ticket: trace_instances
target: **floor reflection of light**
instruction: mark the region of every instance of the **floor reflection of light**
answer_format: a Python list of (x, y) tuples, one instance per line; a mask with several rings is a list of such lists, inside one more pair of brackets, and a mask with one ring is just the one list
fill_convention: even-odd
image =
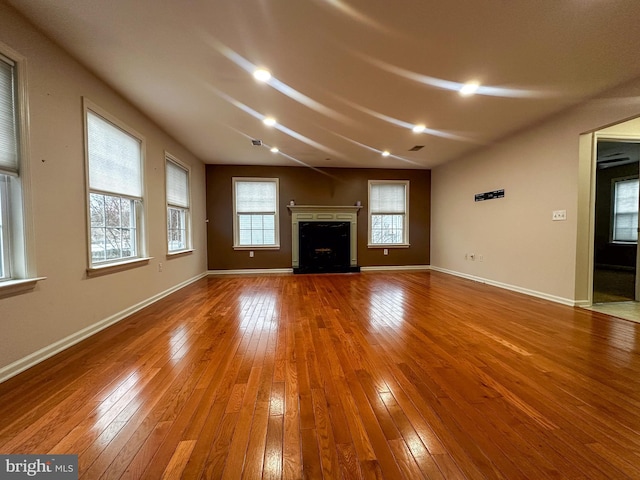
[(255, 327), (260, 323), (263, 330), (270, 330), (276, 326), (278, 318), (278, 304), (276, 294), (271, 292), (241, 292), (238, 297), (239, 310), (240, 328)]
[[(631, 323), (615, 320), (610, 321), (608, 325), (609, 330), (607, 334), (608, 345), (612, 348), (616, 349), (616, 353), (611, 356), (628, 366), (635, 361), (637, 348), (636, 343), (636, 335), (637, 325)], [(603, 322), (598, 322), (602, 324)]]
[(376, 329), (385, 329), (402, 327), (405, 319), (404, 292), (402, 288), (394, 286), (386, 286), (384, 290), (375, 290), (371, 292), (369, 300), (369, 317), (370, 325)]
[(187, 334), (187, 330), (184, 325), (182, 325), (170, 333), (169, 350), (170, 360), (173, 362), (182, 358), (188, 350), (188, 348), (183, 348), (188, 340)]
[[(137, 400), (138, 393), (138, 389), (137, 385), (140, 380), (139, 372), (135, 371), (127, 377), (110, 386), (101, 397), (105, 399), (96, 407), (95, 420), (93, 426), (93, 430), (101, 431), (111, 424), (118, 412), (113, 410), (115, 405), (119, 403), (125, 404), (129, 404)], [(125, 396), (128, 401), (124, 403)]]

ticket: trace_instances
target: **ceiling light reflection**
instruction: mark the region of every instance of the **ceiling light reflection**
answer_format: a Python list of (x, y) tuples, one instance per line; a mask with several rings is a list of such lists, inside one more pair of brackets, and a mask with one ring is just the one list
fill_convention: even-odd
[[(418, 126), (380, 113), (357, 104), (351, 101), (336, 95), (335, 97), (341, 101), (362, 112), (384, 121), (400, 127), (409, 129), (415, 132)], [(451, 140), (458, 141), (480, 144), (482, 142), (450, 132), (419, 126), (422, 127), (421, 132), (430, 135)]]
[(261, 82), (268, 82), (271, 78), (271, 74), (268, 70), (261, 68), (257, 68), (259, 69), (254, 70), (253, 75), (255, 79)]
[(476, 94), (480, 86), (478, 82), (468, 82), (460, 88), (459, 92), (461, 96), (470, 96)]
[(263, 118), (263, 123), (268, 126), (273, 126), (276, 124), (276, 120), (272, 117), (267, 117)]
[[(281, 93), (315, 111), (336, 120), (346, 123), (351, 123), (351, 120), (305, 95), (275, 78), (268, 71), (269, 75), (269, 79), (263, 81)], [(257, 71), (262, 70), (266, 71), (266, 69), (261, 69), (222, 43), (205, 32), (201, 32), (201, 34), (209, 44), (219, 52), (238, 66), (255, 77)]]
[[(371, 151), (379, 154), (385, 156), (383, 151), (344, 136), (335, 132), (330, 132), (335, 135), (349, 142)], [(388, 156), (395, 159), (418, 166), (423, 167), (423, 165), (417, 162), (395, 155), (391, 155), (389, 152)]]
[[(288, 128), (280, 124), (276, 123), (274, 128), (306, 144), (337, 157), (344, 158), (344, 156), (337, 152), (315, 141), (308, 138), (303, 135)], [(238, 108), (250, 115), (262, 121), (266, 118), (263, 115), (246, 105), (214, 87), (213, 85), (206, 83), (207, 87), (219, 96)]]
[[(432, 87), (459, 92), (466, 84), (437, 78), (415, 72), (398, 67), (374, 58), (356, 51), (350, 50), (352, 54), (377, 67), (394, 74)], [(515, 98), (551, 98), (561, 96), (557, 92), (510, 88), (478, 85), (476, 93), (480, 95)]]

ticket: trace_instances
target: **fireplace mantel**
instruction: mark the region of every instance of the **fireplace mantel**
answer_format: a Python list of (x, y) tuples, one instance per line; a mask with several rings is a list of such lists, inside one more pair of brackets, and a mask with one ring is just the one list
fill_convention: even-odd
[[(288, 209), (293, 213), (317, 213), (322, 214), (327, 213), (331, 214), (344, 213), (356, 213), (363, 207), (354, 205), (346, 206), (339, 206), (317, 205), (288, 205)], [(321, 219), (326, 221), (326, 218)]]
[(298, 270), (300, 266), (299, 261), (299, 222), (329, 222), (333, 221), (350, 223), (350, 265), (356, 269), (357, 265), (357, 215), (362, 206), (351, 205), (347, 206), (311, 205), (288, 205), (288, 209), (291, 211), (292, 229), (292, 265), (294, 272)]

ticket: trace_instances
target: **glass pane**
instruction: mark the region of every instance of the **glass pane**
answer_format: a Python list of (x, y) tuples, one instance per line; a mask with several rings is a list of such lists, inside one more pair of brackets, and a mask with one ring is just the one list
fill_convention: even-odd
[(238, 220), (238, 224), (240, 229), (250, 229), (251, 227), (251, 215), (239, 215)]
[(275, 244), (275, 231), (271, 229), (272, 230), (266, 230), (265, 228), (264, 235), (264, 244), (267, 245), (271, 245)]
[(132, 230), (127, 229), (123, 229), (121, 233), (122, 235), (122, 257), (131, 257), (134, 253), (132, 247)]
[(263, 225), (262, 219), (263, 215), (251, 215), (251, 227), (253, 230), (258, 229), (262, 229)]
[(251, 230), (240, 230), (239, 235), (239, 244), (242, 245), (251, 245)]
[(133, 227), (134, 225), (132, 212), (134, 211), (134, 201), (127, 199), (122, 199), (121, 206), (121, 223), (123, 227)]
[(371, 242), (374, 244), (399, 244), (404, 243), (404, 231), (403, 227), (404, 223), (404, 215), (371, 215)]
[(265, 229), (272, 229), (272, 231), (275, 227), (275, 215), (263, 215), (263, 224)]
[(122, 240), (121, 229), (117, 228), (105, 228), (106, 246), (106, 259), (113, 259), (122, 258), (121, 250)]
[(98, 262), (106, 260), (105, 237), (104, 228), (91, 228), (91, 246), (92, 262)]
[(104, 226), (105, 221), (104, 210), (104, 195), (94, 194), (90, 194), (90, 206), (91, 226)]
[(264, 240), (263, 231), (261, 230), (253, 230), (252, 233), (252, 244), (255, 245), (262, 245), (264, 244)]
[(105, 210), (106, 226), (111, 227), (119, 227), (121, 224), (121, 203), (119, 197), (108, 196), (104, 196), (105, 204)]

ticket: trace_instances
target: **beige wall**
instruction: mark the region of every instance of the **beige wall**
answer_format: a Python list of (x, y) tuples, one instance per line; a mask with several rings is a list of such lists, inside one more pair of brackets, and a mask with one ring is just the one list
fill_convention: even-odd
[[(497, 143), (465, 158), (435, 168), (432, 173), (432, 266), (461, 274), (475, 277), (568, 303), (581, 299), (585, 291), (576, 292), (576, 270), (584, 272), (584, 265), (576, 265), (576, 254), (583, 264), (585, 248), (577, 249), (584, 240), (577, 235), (589, 235), (588, 216), (581, 213), (588, 207), (590, 182), (587, 166), (579, 165), (580, 135), (640, 114), (640, 82), (633, 82), (581, 105), (526, 131)], [(505, 188), (505, 198), (475, 203), (473, 194), (501, 188)], [(567, 220), (562, 222), (551, 221), (552, 210), (567, 210)], [(465, 260), (465, 252), (484, 255), (484, 262)]]
[[(0, 299), (0, 379), (12, 373), (16, 362), (40, 350), (206, 272), (205, 205), (205, 170), (203, 164), (125, 100), (44, 37), (7, 6), (0, 2), (0, 41), (26, 58), (30, 122), (29, 138), (31, 182), (37, 275), (48, 277), (31, 292)], [(153, 258), (149, 265), (90, 279), (86, 277), (87, 257), (82, 96), (87, 97), (99, 106), (142, 134), (146, 140), (147, 223), (149, 254)], [(194, 235), (194, 254), (166, 259), (166, 212), (164, 186), (164, 153), (165, 149), (191, 167)], [(158, 262), (163, 262), (163, 272), (158, 271)]]

